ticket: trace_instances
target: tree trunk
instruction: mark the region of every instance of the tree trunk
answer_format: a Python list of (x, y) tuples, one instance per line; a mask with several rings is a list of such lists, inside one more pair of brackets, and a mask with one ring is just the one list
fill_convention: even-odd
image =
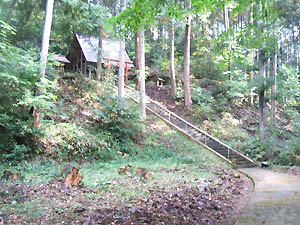
[(139, 32), (138, 31), (139, 37), (139, 77), (140, 95), (140, 118), (143, 120), (147, 119), (146, 118), (146, 101), (145, 82), (145, 60), (144, 41), (144, 28), (145, 27), (141, 26)]
[[(248, 105), (251, 106), (253, 105), (254, 100), (253, 91), (251, 87), (250, 93), (248, 97)], [(249, 82), (251, 84), (253, 83), (254, 75), (254, 71), (252, 71), (254, 70), (250, 71)]]
[[(119, 64), (119, 72), (118, 89), (118, 94), (120, 102), (122, 102), (124, 97), (124, 76), (125, 58), (125, 42), (126, 41), (122, 40), (120, 42), (120, 47)], [(123, 6), (122, 10), (125, 10), (126, 8), (127, 1), (125, 0), (123, 0)]]
[(277, 109), (276, 101), (275, 97), (277, 92), (277, 52), (274, 56), (273, 63), (273, 79), (274, 79), (271, 91), (271, 104), (272, 118), (272, 122), (276, 121), (275, 120), (276, 113)]
[(7, 16), (6, 23), (9, 24), (11, 20), (13, 10), (18, 1), (19, 0), (13, 0), (10, 6), (8, 7), (10, 8)]
[(120, 46), (119, 63), (119, 71), (118, 88), (118, 92), (119, 100), (122, 101), (123, 101), (124, 95), (124, 76), (125, 58), (125, 54), (124, 56), (125, 48), (125, 43), (122, 39), (120, 42)]
[[(254, 79), (254, 67), (256, 59), (256, 57), (253, 57), (253, 63), (250, 73), (249, 82), (251, 85), (251, 87)], [(253, 9), (254, 5), (252, 2), (250, 6), (249, 20), (250, 26), (253, 26), (254, 21), (253, 14)], [(249, 97), (248, 98), (248, 105), (251, 106), (252, 106), (254, 102), (253, 89), (251, 88)], [(251, 34), (253, 37), (254, 33), (254, 31), (252, 28), (251, 30)], [(256, 52), (255, 54), (257, 54)]]
[(103, 26), (99, 25), (98, 30), (98, 39), (99, 37), (98, 43), (98, 47), (97, 64), (97, 72), (96, 76), (97, 80), (99, 80), (100, 82), (102, 70), (102, 27)]
[(139, 70), (139, 66), (140, 64), (139, 60), (140, 58), (139, 54), (140, 52), (139, 47), (140, 43), (139, 45), (140, 40), (139, 39), (139, 35), (137, 31), (135, 34), (135, 64), (136, 70)]
[(267, 65), (266, 76), (268, 78), (270, 78), (271, 74), (271, 58), (268, 58), (267, 63), (266, 67)]
[(172, 20), (170, 22), (170, 71), (171, 89), (171, 96), (175, 97), (176, 95), (176, 85), (175, 68), (174, 45), (175, 35), (174, 28), (174, 24)]
[[(45, 15), (44, 25), (42, 41), (40, 57), (41, 70), (40, 71), (41, 76), (44, 77), (45, 75), (46, 70), (47, 58), (49, 46), (51, 27), (53, 14), (53, 10), (54, 0), (47, 0), (46, 10)], [(34, 124), (35, 127), (39, 127), (40, 111), (40, 109), (35, 107), (33, 112)], [(40, 95), (41, 94), (41, 90), (37, 90), (36, 95)]]
[[(230, 25), (229, 16), (229, 11), (226, 5), (224, 7), (224, 20), (225, 28), (225, 32), (228, 32), (229, 30)], [(231, 69), (231, 60), (229, 56), (228, 61), (229, 59), (228, 64), (229, 80), (232, 80)], [(231, 52), (231, 46), (230, 39), (230, 35), (228, 34), (229, 43), (228, 47), (228, 51)]]
[[(185, 37), (184, 56), (184, 91), (185, 107), (188, 109), (190, 109), (192, 105), (190, 89), (190, 76), (189, 78), (190, 72), (190, 43), (191, 23), (191, 17), (192, 16), (188, 15), (185, 29)], [(188, 1), (188, 9), (192, 8), (191, 7), (191, 3), (192, 2)]]
[(259, 107), (260, 117), (259, 128), (260, 138), (262, 141), (265, 137), (265, 97), (265, 91), (263, 87), (264, 86), (265, 72), (265, 64), (263, 56), (262, 50), (259, 50), (259, 59), (258, 63), (259, 69), (259, 75), (258, 73), (259, 79)]
[(139, 52), (140, 54), (139, 45), (140, 45), (139, 34), (137, 31), (135, 34), (135, 65), (137, 73), (136, 86), (137, 91), (139, 88), (139, 73), (138, 75), (140, 68), (140, 63), (139, 61), (140, 57)]
[(54, 0), (47, 0), (46, 11), (45, 16), (43, 33), (41, 51), (40, 56), (41, 70), (40, 72), (42, 77), (46, 76), (45, 75), (46, 68), (47, 58), (48, 53), (50, 36), (53, 13), (53, 10)]
[(229, 12), (227, 7), (225, 4), (224, 9), (224, 19), (225, 31), (227, 32), (229, 29), (230, 24), (229, 23)]

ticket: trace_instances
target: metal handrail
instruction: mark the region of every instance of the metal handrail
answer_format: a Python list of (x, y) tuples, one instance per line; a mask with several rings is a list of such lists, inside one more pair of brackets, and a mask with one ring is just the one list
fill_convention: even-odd
[(195, 138), (191, 135), (173, 123), (163, 117), (156, 112), (152, 109), (151, 108), (146, 106), (148, 110), (152, 111), (151, 112), (159, 117), (163, 120), (170, 124), (170, 125), (175, 126), (176, 126), (176, 128), (195, 141), (200, 144), (204, 146), (224, 160), (230, 163), (231, 163), (231, 161), (221, 154), (213, 149), (202, 142)]
[[(189, 122), (180, 117), (179, 116), (163, 106), (159, 103), (158, 102), (153, 100), (147, 96), (146, 95), (147, 100), (152, 103), (159, 107), (159, 108), (163, 110), (169, 114), (168, 119), (170, 120), (167, 120), (171, 123), (170, 115), (171, 117), (171, 115), (176, 118), (183, 122), (190, 127), (191, 127), (199, 132), (203, 135), (208, 137), (224, 147), (227, 148), (228, 153), (227, 155), (228, 161), (229, 159), (229, 151), (233, 152), (244, 158), (252, 163), (254, 163), (253, 160), (237, 151), (232, 148), (204, 131), (203, 131)], [(139, 92), (137, 91), (133, 88), (127, 85), (124, 85), (125, 88), (128, 89), (133, 92), (134, 95), (139, 96)], [(129, 95), (127, 96), (131, 97), (134, 101), (139, 102), (138, 100)], [(152, 111), (153, 111), (150, 107), (146, 107), (149, 109)], [(187, 130), (184, 132), (188, 133)], [(117, 79), (112, 78), (115, 80)], [(204, 144), (207, 145), (207, 143)]]
[(244, 158), (252, 162), (253, 164), (253, 160), (252, 160), (246, 156), (245, 156), (239, 152), (233, 149), (229, 146), (217, 139), (213, 137), (204, 131), (203, 131), (189, 122), (187, 121), (186, 121), (171, 111), (165, 108), (161, 105), (155, 101), (151, 99), (149, 99), (150, 101), (158, 106), (162, 109), (173, 115), (173, 116), (177, 118), (191, 127), (195, 129), (206, 136), (207, 136), (213, 140), (217, 142), (225, 147), (238, 154)]

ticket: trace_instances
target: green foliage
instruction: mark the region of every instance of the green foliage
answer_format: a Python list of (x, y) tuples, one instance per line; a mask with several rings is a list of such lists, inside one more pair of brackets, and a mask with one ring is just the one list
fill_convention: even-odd
[(278, 163), (282, 165), (296, 166), (300, 166), (300, 147), (299, 149), (300, 141), (299, 133), (300, 131), (300, 116), (299, 112), (294, 112), (292, 116), (293, 126), (293, 130), (294, 134), (289, 135), (287, 140), (283, 143), (282, 142), (282, 147), (278, 157), (277, 162)]
[(216, 115), (214, 105), (215, 107), (216, 103), (215, 99), (212, 95), (212, 93), (205, 89), (200, 87), (192, 87), (191, 92), (191, 97), (194, 104), (195, 104), (193, 108), (192, 115), (193, 115), (195, 119), (200, 117), (198, 116), (200, 115), (206, 119), (216, 119)]
[[(151, 75), (159, 76), (165, 80), (169, 79), (169, 73), (170, 64), (168, 55), (169, 51), (167, 51), (168, 47), (168, 40), (161, 34), (163, 29), (166, 27), (161, 24), (160, 24), (158, 28), (158, 32), (159, 34), (157, 38), (154, 38), (151, 33), (156, 31), (153, 30), (156, 28), (152, 28), (148, 31), (146, 31), (146, 34), (149, 38), (150, 39), (145, 41), (147, 41), (146, 46), (146, 60), (151, 69), (150, 70)], [(163, 49), (164, 51), (161, 50)]]
[[(142, 128), (138, 113), (137, 108), (127, 103), (120, 103), (117, 97), (113, 96), (110, 94), (106, 94), (99, 97), (99, 101), (103, 107), (100, 111), (95, 109), (95, 113), (97, 116), (97, 120), (99, 123), (100, 128), (108, 132), (115, 138), (119, 141), (121, 145), (131, 140), (136, 143), (139, 143), (141, 138)], [(123, 150), (126, 151), (126, 148)]]
[(234, 79), (225, 81), (226, 90), (225, 94), (227, 98), (231, 100), (234, 103), (238, 105), (242, 105), (246, 100), (246, 98), (249, 96), (251, 88), (250, 83), (249, 85), (247, 74), (246, 74), (241, 71), (234, 71), (240, 73), (232, 78)]
[(73, 123), (50, 123), (44, 125), (43, 131), (44, 135), (42, 139), (42, 143), (44, 143), (44, 153), (48, 156), (55, 159), (62, 160), (85, 160), (93, 158), (94, 159), (109, 160), (113, 158), (116, 154), (119, 148), (117, 143), (114, 140), (111, 134), (104, 132), (100, 130), (96, 130), (90, 129), (81, 125), (77, 125)]
[(15, 34), (15, 29), (8, 24), (1, 20), (0, 21), (0, 50), (5, 48), (8, 43), (9, 43), (8, 39), (10, 36)]
[[(66, 54), (70, 47), (74, 38), (74, 32), (79, 32), (85, 34), (89, 34), (98, 35), (98, 26), (100, 25), (105, 28), (107, 32), (110, 32), (111, 27), (107, 26), (106, 19), (110, 16), (106, 7), (97, 3), (92, 5), (86, 1), (78, 0), (60, 0), (54, 2), (55, 16), (52, 23), (50, 47), (50, 52), (62, 53)], [(44, 21), (43, 20), (45, 15), (46, 1), (35, 0), (27, 1), (17, 1), (15, 5), (11, 5), (13, 1), (8, 1), (8, 3), (0, 3), (0, 12), (4, 11), (3, 20), (7, 21), (8, 13), (11, 10), (11, 16), (9, 24), (13, 26), (16, 34), (13, 38), (10, 37), (11, 42), (16, 46), (23, 48), (34, 48), (40, 46)]]
[[(0, 100), (1, 104), (0, 109), (0, 135), (2, 140), (0, 146), (1, 151), (0, 158), (3, 160), (12, 162), (22, 160), (29, 157), (35, 152), (37, 148), (35, 145), (39, 136), (41, 135), (39, 131), (33, 127), (33, 121), (32, 114), (34, 108), (38, 108), (43, 111), (53, 108), (56, 97), (53, 93), (56, 89), (55, 80), (51, 80), (46, 78), (40, 79), (39, 70), (39, 65), (36, 61), (37, 56), (34, 51), (28, 50), (26, 51), (13, 46), (8, 42), (2, 42), (2, 44), (5, 48), (1, 49), (0, 70), (0, 88)], [(2, 32), (3, 39), (12, 29), (7, 25), (6, 32)], [(52, 74), (52, 79), (56, 76)], [(39, 91), (40, 95), (37, 95), (37, 91)]]
[[(26, 51), (13, 46), (8, 42), (2, 42), (0, 50), (0, 135), (1, 139), (0, 144), (0, 161), (7, 160), (22, 160), (34, 152), (34, 137), (37, 133), (33, 126), (32, 111), (33, 107), (46, 108), (51, 104), (51, 100), (55, 98), (52, 94), (50, 90), (52, 90), (51, 82), (45, 79), (40, 83), (39, 66), (36, 62), (36, 56), (33, 51), (28, 50)], [(0, 32), (2, 40), (6, 39), (7, 35), (11, 35), (12, 30), (10, 26), (6, 24)], [(36, 97), (36, 92), (39, 89), (45, 92), (41, 95)]]
[(202, 25), (201, 28), (197, 27), (193, 28), (192, 32), (198, 34), (198, 36), (191, 44), (191, 72), (195, 77), (200, 79), (202, 78), (206, 78), (214, 80), (221, 78), (221, 70), (217, 66), (217, 55), (215, 54), (216, 46), (216, 41), (208, 34), (210, 30), (208, 18), (209, 14), (205, 14), (200, 16), (201, 21)]
[(251, 158), (258, 161), (265, 161), (265, 160), (269, 161), (270, 159), (267, 154), (265, 149), (266, 145), (260, 141), (258, 134), (253, 136), (250, 136), (248, 137), (241, 143), (240, 148), (244, 154), (245, 154)]
[(85, 34), (92, 34), (98, 37), (98, 26), (100, 25), (104, 28), (106, 32), (110, 32), (111, 26), (110, 28), (106, 22), (109, 16), (108, 10), (106, 7), (99, 4), (94, 4), (92, 5), (85, 1), (77, 0), (62, 0), (60, 4), (55, 7), (56, 14), (56, 18), (53, 22), (53, 28), (50, 36), (56, 41), (51, 43), (51, 51), (66, 53), (67, 51), (68, 53), (74, 39), (74, 32)]
[(298, 75), (296, 70), (297, 69), (293, 67), (288, 65), (284, 65), (279, 69), (278, 74), (278, 91), (276, 96), (275, 96), (277, 100), (278, 100), (285, 104), (292, 105), (299, 104), (300, 90), (299, 86)]
[(191, 89), (191, 96), (193, 103), (193, 108), (191, 112), (192, 116), (197, 120), (200, 118), (203, 120), (216, 120), (220, 118), (222, 113), (230, 111), (230, 105), (228, 105), (229, 98), (227, 96), (227, 89), (226, 84), (216, 81), (211, 81), (206, 79), (202, 79), (198, 86), (193, 85)]
[(139, 30), (141, 26), (146, 26), (145, 27), (151, 24), (155, 24), (158, 20), (159, 21), (158, 17), (162, 10), (161, 9), (163, 5), (163, 1), (157, 0), (152, 1), (146, 0), (135, 0), (131, 2), (131, 6), (125, 10), (122, 11), (117, 17), (112, 19), (112, 23), (117, 23), (123, 25), (121, 29), (120, 28), (120, 33), (127, 34), (131, 33), (131, 31), (137, 31)]
[(105, 161), (111, 160), (118, 156), (118, 152), (133, 153), (137, 151), (134, 141), (138, 142), (139, 138), (139, 123), (138, 116), (135, 111), (126, 106), (120, 106), (117, 100), (112, 92), (102, 90), (110, 90), (111, 86), (104, 82), (100, 83), (95, 81), (84, 78), (79, 74), (67, 74), (74, 79), (64, 81), (60, 79), (57, 84), (61, 84), (61, 88), (57, 90), (58, 97), (55, 105), (47, 109), (45, 112), (47, 119), (43, 121), (41, 132), (43, 135), (41, 139), (41, 153), (45, 154), (46, 156), (60, 161), (65, 160), (78, 160), (80, 161), (94, 159)]

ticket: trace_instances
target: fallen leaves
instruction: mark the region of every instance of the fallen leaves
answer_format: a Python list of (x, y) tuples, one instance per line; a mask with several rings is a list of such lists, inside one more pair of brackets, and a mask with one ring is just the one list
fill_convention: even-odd
[[(29, 223), (38, 224), (58, 224), (63, 221), (68, 224), (184, 224), (227, 224), (228, 218), (232, 217), (233, 210), (232, 199), (240, 196), (240, 189), (241, 180), (236, 172), (229, 170), (220, 169), (216, 167), (206, 167), (207, 170), (211, 170), (217, 175), (212, 179), (194, 179), (190, 182), (179, 181), (169, 186), (164, 186), (158, 183), (155, 179), (155, 173), (165, 172), (166, 174), (170, 173), (187, 174), (188, 170), (168, 169), (162, 169), (150, 172), (147, 168), (138, 168), (132, 172), (132, 167), (126, 166), (122, 169), (125, 171), (131, 168), (131, 176), (118, 178), (128, 181), (132, 188), (136, 188), (136, 185), (140, 185), (142, 192), (147, 194), (122, 196), (117, 194), (116, 188), (110, 188), (106, 190), (97, 190), (74, 186), (77, 181), (73, 176), (79, 176), (78, 169), (74, 168), (67, 175), (69, 181), (64, 183), (53, 180), (45, 183), (34, 185), (12, 185), (0, 183), (1, 197), (0, 204), (11, 204), (18, 197), (20, 203), (27, 201), (26, 205), (32, 204), (36, 207), (41, 210), (40, 217), (34, 219), (30, 218), (24, 218), (24, 214), (18, 214), (10, 212), (0, 211), (0, 215), (5, 223), (17, 224), (25, 221)], [(143, 179), (148, 179), (152, 177), (151, 181), (144, 183), (137, 176)], [(124, 188), (122, 183), (120, 183), (120, 187)], [(88, 195), (93, 195), (89, 199)]]
[[(0, 182), (0, 216), (5, 224), (63, 224), (62, 221), (69, 221), (64, 224), (83, 224), (75, 222), (82, 216), (82, 213), (92, 214), (88, 211), (96, 208), (96, 201), (91, 201), (88, 196), (96, 194), (96, 191), (92, 189), (86, 188), (71, 187), (61, 182), (54, 180), (52, 180), (47, 182), (39, 184), (9, 184)], [(97, 203), (98, 207), (102, 204)]]
[(143, 198), (135, 199), (130, 202), (132, 207), (116, 207), (112, 209), (110, 208), (96, 210), (95, 215), (94, 215), (97, 222), (101, 224), (139, 224), (143, 223), (164, 224), (222, 224), (230, 214), (225, 213), (231, 210), (230, 204), (224, 204), (228, 199), (225, 198), (225, 202), (221, 195), (220, 197), (216, 191), (212, 194), (208, 192), (198, 192), (194, 187), (181, 187), (179, 191), (163, 190), (157, 190), (151, 194), (148, 198)]
[[(126, 203), (122, 202), (115, 206), (111, 206), (106, 208), (100, 208), (95, 211), (93, 215), (94, 220), (99, 224), (226, 224), (232, 215), (233, 208), (231, 203), (233, 198), (240, 195), (239, 186), (241, 182), (236, 173), (230, 170), (216, 169), (217, 177), (213, 179), (192, 183), (187, 186), (181, 184), (172, 190), (165, 189), (158, 186), (150, 191), (148, 196), (144, 196), (135, 198), (130, 198)], [(138, 168), (137, 174), (143, 174), (146, 168)]]

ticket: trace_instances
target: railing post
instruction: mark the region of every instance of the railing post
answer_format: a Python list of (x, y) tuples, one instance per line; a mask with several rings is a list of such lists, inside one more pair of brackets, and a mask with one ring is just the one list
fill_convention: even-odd
[(170, 123), (171, 121), (171, 115), (169, 110), (168, 114), (169, 112), (169, 119), (168, 117)]
[(228, 156), (227, 157), (229, 161), (229, 157), (230, 151), (229, 153), (229, 148), (227, 146)]
[(187, 133), (187, 123), (185, 123), (185, 129)]
[(204, 142), (206, 146), (207, 144), (207, 136), (205, 134), (204, 138)]

